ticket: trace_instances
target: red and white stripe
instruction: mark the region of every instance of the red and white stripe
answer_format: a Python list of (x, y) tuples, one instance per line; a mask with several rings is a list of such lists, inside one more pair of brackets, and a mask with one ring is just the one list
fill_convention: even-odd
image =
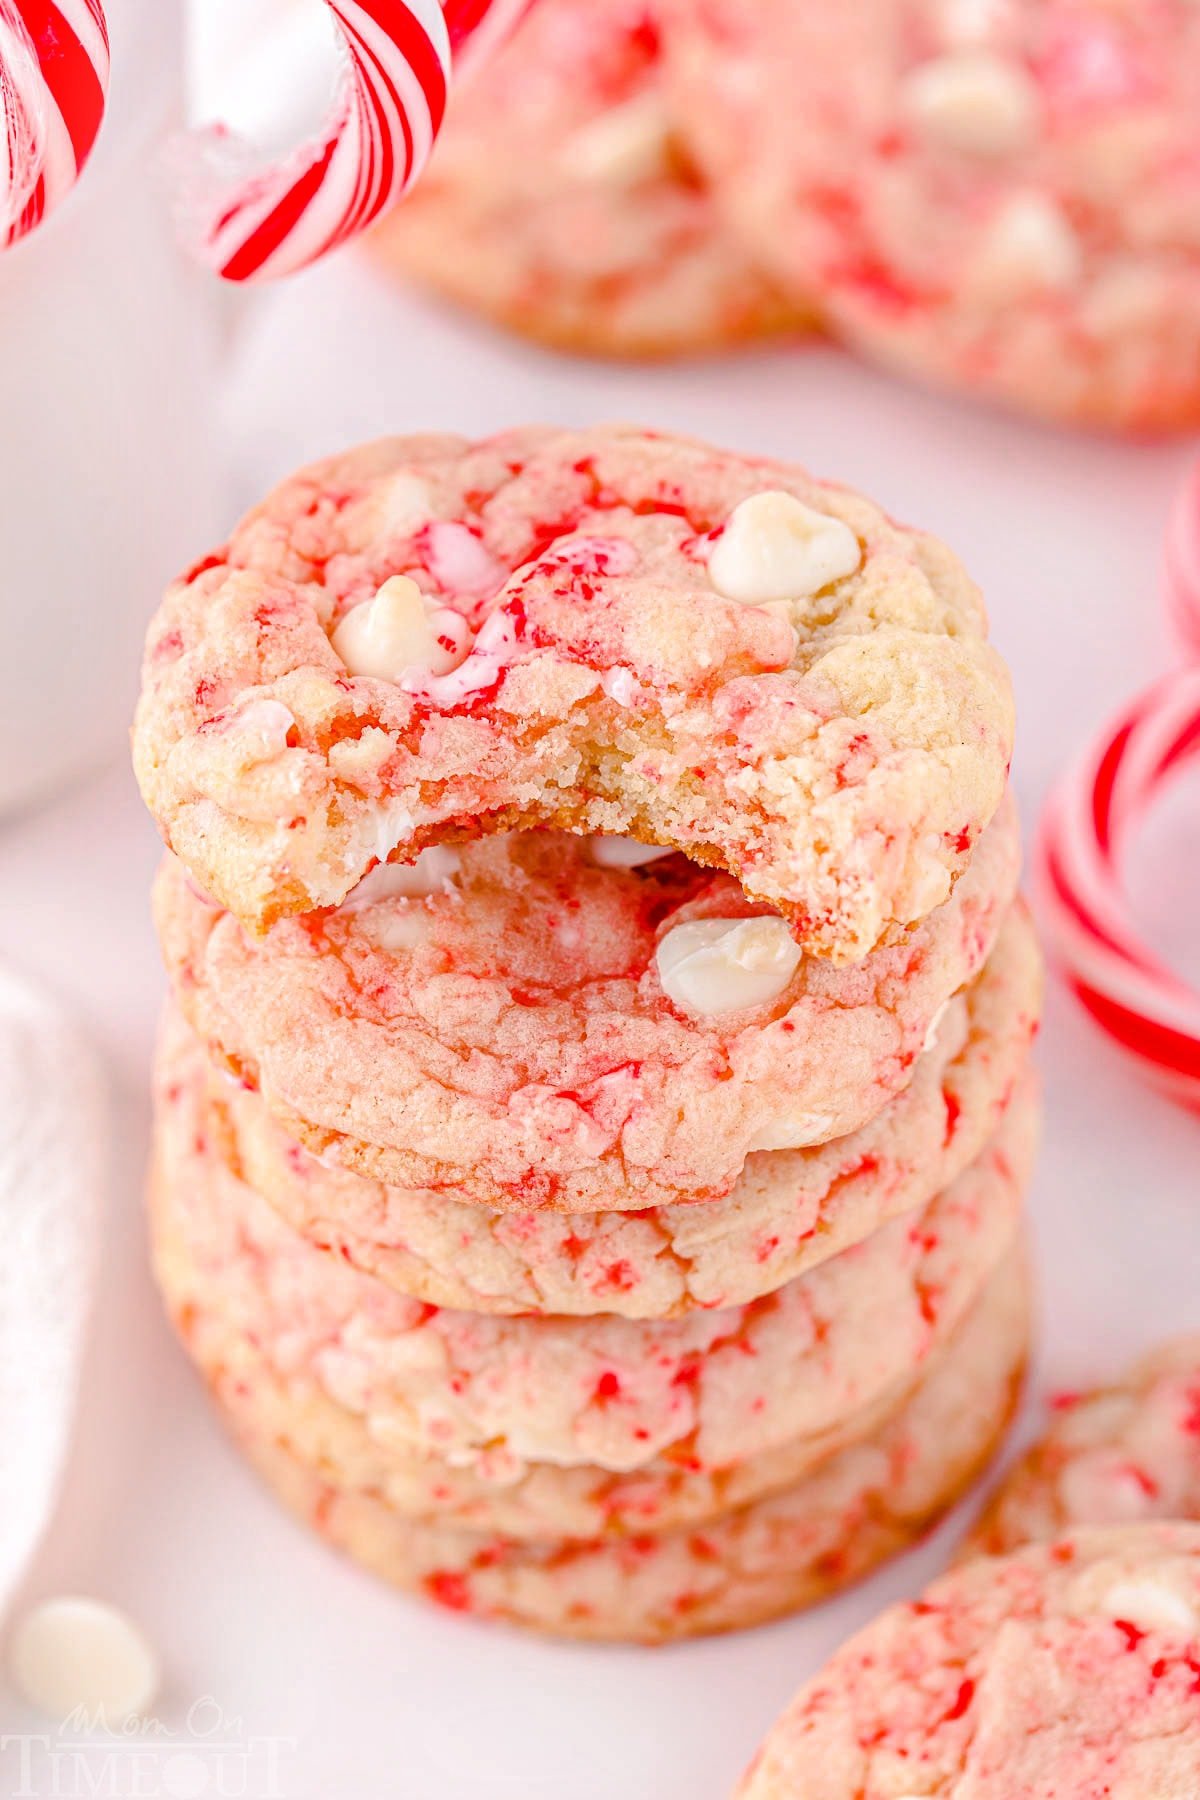
[(109, 43), (101, 0), (0, 0), (0, 104), (4, 130), (0, 142), (0, 249), (9, 246), (32, 231), (72, 188), (92, 149), (104, 115), (109, 77)]
[(1200, 657), (1200, 465), (1198, 461), (1178, 494), (1169, 519), (1163, 569), (1163, 577), (1168, 610), (1175, 635), (1191, 656)]
[(1145, 1074), (1177, 1101), (1200, 1110), (1200, 996), (1155, 956), (1142, 940), (1129, 910), (1123, 879), (1123, 858), (1130, 833), (1146, 816), (1163, 786), (1192, 758), (1200, 755), (1200, 667), (1172, 675), (1131, 704), (1112, 724), (1082, 762), (1058, 787), (1044, 815), (1038, 859), (1042, 914), (1070, 986), (1101, 1028), (1135, 1060)]
[[(198, 234), (203, 259), (226, 279), (238, 282), (284, 276), (304, 267), (366, 229), (401, 197), (422, 171), (444, 118), (452, 70), (481, 55), (521, 17), (530, 0), (327, 0), (344, 49), (344, 64), (331, 112), (317, 136), (290, 155), (257, 172), (222, 183), (221, 190), (204, 204), (204, 219)], [(231, 138), (222, 127), (206, 133), (211, 167), (230, 160)]]

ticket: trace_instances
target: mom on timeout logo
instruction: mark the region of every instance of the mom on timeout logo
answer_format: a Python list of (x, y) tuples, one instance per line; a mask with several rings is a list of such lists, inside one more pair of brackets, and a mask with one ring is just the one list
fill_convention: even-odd
[(246, 1731), (242, 1720), (229, 1714), (209, 1695), (194, 1701), (181, 1726), (172, 1727), (155, 1718), (139, 1718), (116, 1730), (106, 1729), (102, 1718), (77, 1709), (54, 1732), (0, 1734), (0, 1783), (7, 1800), (289, 1800), (288, 1764), (296, 1749), (296, 1739)]

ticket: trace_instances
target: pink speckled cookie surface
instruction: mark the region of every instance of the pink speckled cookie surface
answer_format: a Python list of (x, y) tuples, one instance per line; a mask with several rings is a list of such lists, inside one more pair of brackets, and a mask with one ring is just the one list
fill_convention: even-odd
[(807, 1150), (754, 1152), (727, 1199), (622, 1213), (493, 1212), (443, 1191), (388, 1186), (318, 1158), (287, 1137), (257, 1093), (212, 1071), (196, 1039), (175, 1013), (159, 1049), (162, 1076), (195, 1092), (200, 1128), (230, 1143), (229, 1159), (304, 1237), (407, 1294), (438, 1305), (488, 1312), (609, 1313), (663, 1318), (698, 1308), (749, 1302), (860, 1240), (891, 1217), (925, 1204), (979, 1154), (1014, 1095), (1040, 1012), (1041, 963), (1029, 914), (1019, 904), (1009, 915), (981, 976), (946, 1008), (907, 1088), (855, 1134)]
[(383, 264), (528, 335), (565, 348), (620, 355), (668, 355), (729, 344), (798, 323), (799, 312), (752, 263), (691, 162), (662, 90), (658, 7), (643, 0), (539, 0), (508, 44), (454, 94), (446, 124), (423, 180), (374, 234), (373, 249)]
[(917, 1602), (892, 1608), (848, 1643), (804, 1690), (776, 1726), (738, 1791), (744, 1800), (922, 1800), (925, 1796), (977, 1800), (1195, 1800), (1200, 1782), (1200, 1526), (1159, 1524), (1081, 1531), (1000, 1559), (979, 1558), (940, 1580)]
[(1076, 1526), (1111, 1525), (1157, 1519), (1200, 1519), (1200, 1335), (1173, 1340), (1142, 1360), (1119, 1383), (1090, 1393), (1059, 1396), (1049, 1430), (1005, 1480), (969, 1538), (966, 1550), (998, 1554), (1029, 1541), (1045, 1540)]
[(671, 856), (632, 870), (599, 867), (587, 841), (544, 833), (513, 833), (460, 846), (432, 893), (376, 897), (375, 879), (339, 911), (283, 922), (258, 939), (196, 892), (176, 860), (165, 863), (155, 891), (155, 919), (176, 996), (191, 1025), (217, 1058), (259, 1089), (268, 1108), (311, 1150), (371, 1178), (437, 1190), (499, 1210), (628, 1210), (729, 1194), (752, 1151), (824, 1142), (859, 1128), (911, 1081), (919, 1054), (945, 1003), (977, 975), (999, 931), (1017, 882), (1019, 847), (1014, 811), (1007, 805), (989, 828), (949, 901), (905, 940), (845, 969), (802, 957), (775, 1001), (717, 1017), (695, 1017), (664, 993), (660, 948), (676, 929), (711, 918), (742, 918), (753, 911), (733, 883)]
[(844, 5), (796, 5), (790, 0), (672, 0), (675, 104), (689, 119), (693, 148), (750, 250), (854, 347), (933, 380), (1075, 422), (1144, 430), (1183, 425), (1200, 418), (1200, 14), (1190, 0), (860, 0)]
[(217, 1398), (242, 1447), (287, 1504), (316, 1531), (384, 1578), (453, 1611), (574, 1637), (659, 1642), (741, 1628), (814, 1603), (856, 1580), (917, 1537), (957, 1497), (993, 1449), (1012, 1412), (1025, 1355), (1029, 1305), (1024, 1264), (1018, 1255), (1009, 1258), (914, 1388), (867, 1436), (821, 1461), (790, 1488), (695, 1527), (573, 1541), (516, 1539), (415, 1521), (392, 1506), (360, 1422), (343, 1413), (336, 1433), (322, 1433), (319, 1452), (312, 1445), (306, 1402), (294, 1400), (266, 1423), (245, 1392), (218, 1385)]
[(285, 484), (167, 596), (149, 630), (133, 749), (143, 795), (173, 849), (205, 890), (253, 926), (340, 902), (376, 863), (448, 839), (533, 824), (636, 837), (732, 872), (749, 896), (785, 915), (798, 946), (838, 961), (857, 960), (943, 903), (1002, 799), (1014, 728), (1009, 678), (987, 640), (980, 596), (953, 556), (932, 538), (896, 525), (871, 503), (796, 469), (626, 427), (576, 432), (526, 429), (476, 444), (449, 438), (389, 439), (314, 467)]
[[(797, 1440), (820, 1437), (914, 1381), (924, 1362), (962, 1318), (1014, 1239), (1035, 1136), (1036, 1109), (1028, 1092), (1007, 1113), (996, 1138), (955, 1183), (919, 1214), (895, 1219), (872, 1237), (750, 1306), (692, 1313), (679, 1320), (499, 1318), (435, 1308), (407, 1298), (302, 1240), (244, 1181), (197, 1125), (194, 1096), (167, 1077), (160, 1096), (152, 1211), (160, 1279), (197, 1344), (197, 1319), (208, 1319), (220, 1356), (230, 1361), (248, 1343), (284, 1378), (295, 1376), (364, 1420), (373, 1439), (409, 1465), (425, 1460), (429, 1473), (411, 1477), (436, 1511), (439, 1472), (461, 1469), (504, 1494), (541, 1466), (630, 1476), (631, 1504), (644, 1510), (656, 1475), (669, 1484), (680, 1468), (701, 1477), (788, 1452)], [(621, 1508), (610, 1491), (605, 1503), (610, 1516)], [(210, 1366), (218, 1353), (195, 1352)]]

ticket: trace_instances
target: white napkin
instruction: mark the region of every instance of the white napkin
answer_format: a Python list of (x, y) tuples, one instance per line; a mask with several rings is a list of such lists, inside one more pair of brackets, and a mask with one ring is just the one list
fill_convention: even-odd
[(4, 1612), (53, 1509), (68, 1445), (92, 1289), (107, 1146), (107, 1103), (97, 1062), (83, 1036), (55, 1002), (0, 964), (0, 1616)]

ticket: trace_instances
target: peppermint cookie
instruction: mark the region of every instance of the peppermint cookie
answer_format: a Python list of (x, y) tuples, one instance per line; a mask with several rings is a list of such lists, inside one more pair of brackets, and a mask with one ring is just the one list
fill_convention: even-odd
[(742, 1800), (917, 1800), (918, 1796), (957, 1796), (968, 1800), (1193, 1800), (1200, 1788), (1200, 1707), (1197, 1703), (1197, 1668), (1200, 1663), (1200, 1526), (1153, 1524), (1079, 1532), (999, 1559), (980, 1558), (943, 1577), (916, 1602), (893, 1607), (850, 1641), (800, 1694), (771, 1733), (739, 1789)]
[(389, 1186), (313, 1156), (287, 1137), (257, 1093), (211, 1070), (203, 1050), (176, 1012), (167, 1023), (159, 1053), (160, 1079), (179, 1104), (195, 1108), (196, 1131), (226, 1145), (225, 1157), (307, 1240), (414, 1297), (439, 1306), (491, 1313), (614, 1314), (658, 1318), (751, 1301), (864, 1238), (889, 1219), (927, 1204), (980, 1153), (1013, 1099), (1040, 1013), (1041, 962), (1029, 913), (1019, 904), (1007, 918), (985, 968), (973, 985), (950, 1001), (917, 1062), (912, 1083), (859, 1131), (828, 1144), (801, 1150), (752, 1152), (727, 1199), (622, 1212), (561, 1215), (546, 1211), (499, 1213), (458, 1200), (452, 1192)]
[(418, 1523), (396, 1512), (382, 1493), (362, 1483), (355, 1458), (314, 1461), (298, 1452), (292, 1422), (281, 1419), (277, 1432), (263, 1432), (235, 1408), (225, 1415), (248, 1456), (288, 1506), (321, 1535), (389, 1581), (455, 1611), (576, 1638), (661, 1642), (750, 1626), (817, 1602), (857, 1580), (926, 1531), (978, 1473), (1006, 1428), (1019, 1388), (1028, 1331), (1028, 1293), (1023, 1261), (1009, 1259), (909, 1397), (866, 1439), (825, 1460), (793, 1487), (770, 1499), (726, 1513), (702, 1527), (588, 1541), (523, 1541)]
[(675, 0), (667, 43), (676, 58), (674, 104), (688, 121), (699, 160), (753, 253), (856, 348), (927, 378), (1064, 420), (1135, 430), (1187, 425), (1200, 414), (1200, 13), (1185, 0), (856, 0), (853, 6)]
[(1112, 1525), (1156, 1519), (1200, 1519), (1200, 1335), (1174, 1340), (1146, 1358), (1119, 1384), (1089, 1394), (1061, 1396), (1055, 1403), (1055, 1417), (1048, 1432), (1008, 1476), (971, 1535), (967, 1550), (997, 1555), (1026, 1542), (1048, 1539), (1078, 1525)]
[(610, 847), (561, 834), (519, 832), (425, 853), (417, 866), (374, 873), (338, 911), (281, 922), (257, 939), (199, 894), (177, 861), (166, 862), (155, 889), (155, 921), (178, 1003), (213, 1056), (260, 1092), (269, 1110), (311, 1150), (368, 1178), (442, 1192), (496, 1210), (632, 1210), (728, 1195), (752, 1152), (817, 1144), (857, 1130), (912, 1080), (917, 1060), (947, 1001), (980, 972), (1015, 890), (1020, 850), (1014, 811), (1007, 805), (987, 831), (949, 901), (904, 940), (844, 969), (801, 954), (779, 917), (756, 912), (736, 884), (673, 855), (630, 868), (610, 866)]
[[(237, 1363), (246, 1344), (283, 1378), (311, 1384), (364, 1421), (373, 1440), (393, 1455), (414, 1512), (446, 1513), (457, 1491), (472, 1501), (490, 1487), (513, 1513), (535, 1511), (540, 1497), (553, 1500), (558, 1533), (568, 1499), (590, 1533), (623, 1518), (648, 1516), (658, 1483), (657, 1515), (670, 1505), (713, 1506), (737, 1467), (755, 1460), (772, 1482), (806, 1456), (805, 1441), (847, 1429), (847, 1422), (908, 1386), (969, 1308), (1014, 1241), (1035, 1137), (1036, 1109), (1026, 1094), (981, 1158), (921, 1214), (895, 1220), (866, 1241), (747, 1307), (696, 1312), (674, 1321), (492, 1317), (434, 1308), (405, 1298), (304, 1242), (241, 1179), (216, 1145), (197, 1135), (185, 1095), (173, 1102), (168, 1091), (160, 1107), (152, 1211), (159, 1280), (197, 1358), (208, 1371)], [(545, 1468), (586, 1471), (574, 1482), (532, 1481)], [(672, 1498), (682, 1470), (700, 1497)]]
[(540, 0), (511, 40), (472, 80), (456, 87), (445, 127), (423, 180), (373, 236), (379, 261), (526, 335), (569, 349), (630, 356), (668, 355), (726, 345), (798, 322), (798, 312), (750, 262), (691, 162), (663, 95), (658, 23), (646, 0)]
[[(1013, 727), (1009, 678), (987, 641), (980, 597), (954, 558), (933, 539), (896, 525), (870, 503), (794, 469), (627, 427), (582, 431), (521, 430), (474, 445), (448, 437), (388, 440), (318, 466), (284, 485), (168, 595), (150, 628), (133, 747), (142, 792), (171, 846), (204, 889), (253, 927), (341, 902), (378, 861), (412, 862), (431, 843), (534, 825), (636, 837), (733, 874), (750, 898), (786, 916), (797, 947), (840, 962), (856, 960), (943, 904), (1003, 795)], [(788, 949), (756, 931), (738, 961), (773, 973)]]
[(175, 1012), (168, 1021), (159, 1054), (160, 1079), (181, 1104), (195, 1105), (197, 1130), (228, 1144), (227, 1159), (307, 1239), (405, 1293), (433, 1304), (483, 1312), (611, 1313), (663, 1319), (689, 1310), (751, 1301), (866, 1236), (890, 1218), (925, 1204), (979, 1154), (1012, 1099), (1040, 1013), (1041, 963), (1029, 914), (1021, 904), (1009, 915), (985, 969), (970, 988), (949, 1002), (908, 1088), (856, 1134), (808, 1150), (755, 1152), (727, 1200), (656, 1208), (633, 1214), (494, 1213), (430, 1190), (389, 1187), (320, 1160), (285, 1136), (256, 1092), (211, 1071), (198, 1042)]
[(635, 1475), (618, 1475), (595, 1464), (527, 1464), (519, 1475), (496, 1464), (468, 1466), (413, 1454), (378, 1430), (377, 1423), (331, 1397), (327, 1387), (301, 1368), (280, 1371), (251, 1334), (230, 1325), (206, 1295), (197, 1300), (178, 1256), (160, 1228), (156, 1256), (161, 1285), (174, 1326), (220, 1410), (236, 1421), (240, 1433), (261, 1442), (286, 1442), (295, 1457), (312, 1469), (336, 1471), (339, 1485), (373, 1493), (397, 1515), (418, 1525), (524, 1543), (576, 1543), (655, 1536), (701, 1526), (792, 1488), (846, 1448), (873, 1438), (951, 1355), (958, 1328), (924, 1362), (916, 1382), (893, 1383), (869, 1405), (847, 1414), (829, 1429), (798, 1438), (721, 1470), (704, 1469), (685, 1456)]

